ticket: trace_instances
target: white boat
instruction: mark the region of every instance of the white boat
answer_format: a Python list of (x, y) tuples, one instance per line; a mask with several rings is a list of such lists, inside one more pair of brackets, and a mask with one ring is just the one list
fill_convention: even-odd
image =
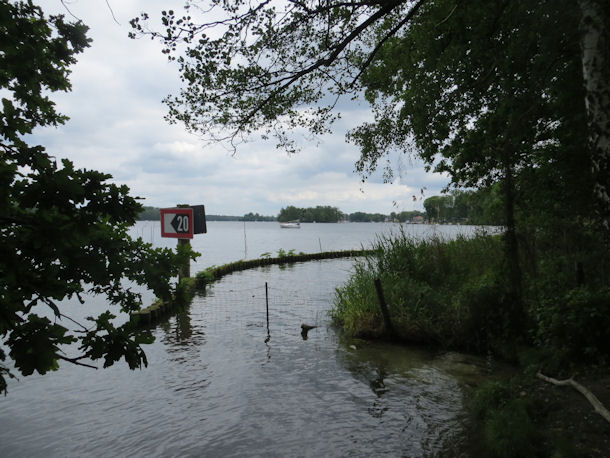
[(280, 222), (280, 227), (283, 228), (300, 228), (300, 222), (298, 221), (290, 221), (288, 222)]

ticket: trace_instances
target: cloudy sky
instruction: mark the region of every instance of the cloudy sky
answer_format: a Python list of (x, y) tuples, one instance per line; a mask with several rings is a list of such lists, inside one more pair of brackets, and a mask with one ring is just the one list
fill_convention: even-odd
[[(64, 0), (70, 11), (88, 25), (93, 42), (72, 69), (72, 92), (53, 96), (60, 111), (71, 118), (65, 126), (36, 131), (36, 138), (53, 156), (69, 158), (79, 167), (99, 170), (111, 174), (115, 182), (129, 185), (132, 195), (143, 197), (145, 205), (168, 207), (180, 203), (205, 204), (207, 214), (241, 215), (250, 212), (276, 216), (282, 207), (293, 205), (300, 207), (332, 205), (347, 213), (358, 211), (387, 213), (423, 208), (421, 200), (413, 202), (413, 195), (419, 196), (421, 188), (426, 187), (426, 197), (439, 193), (448, 180), (439, 175), (425, 173), (422, 165), (407, 158), (395, 158), (394, 164), (400, 175), (394, 184), (383, 184), (381, 177), (374, 177), (363, 184), (353, 168), (359, 154), (355, 146), (345, 142), (344, 133), (370, 116), (366, 103), (350, 105), (332, 134), (305, 145), (301, 152), (291, 156), (275, 149), (275, 143), (258, 140), (242, 145), (235, 156), (219, 145), (206, 144), (179, 125), (169, 125), (163, 118), (167, 110), (161, 101), (164, 97), (179, 90), (179, 77), (176, 66), (168, 62), (158, 43), (145, 38), (134, 40), (128, 38), (129, 20), (145, 10), (157, 22), (162, 9), (181, 8), (183, 1), (132, 0), (108, 0), (111, 11), (104, 0)], [(70, 15), (59, 0), (36, 1), (46, 13)]]

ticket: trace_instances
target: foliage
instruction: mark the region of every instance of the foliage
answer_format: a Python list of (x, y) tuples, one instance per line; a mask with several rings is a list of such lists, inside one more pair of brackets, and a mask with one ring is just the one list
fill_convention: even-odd
[(281, 222), (292, 221), (298, 220), (302, 222), (318, 222), (322, 223), (331, 222), (335, 223), (343, 219), (343, 213), (338, 208), (329, 206), (317, 206), (314, 208), (298, 208), (293, 206), (289, 206), (281, 209), (277, 219)]
[[(277, 219), (273, 216), (265, 216), (250, 212), (241, 217), (239, 216), (213, 215), (210, 214), (206, 215), (206, 221), (274, 221)], [(149, 221), (160, 221), (160, 208), (148, 206), (144, 206), (142, 210), (137, 217), (138, 220)]]
[[(68, 119), (57, 111), (49, 96), (53, 91), (69, 91), (69, 67), (89, 44), (84, 24), (66, 22), (62, 16), (45, 17), (41, 9), (30, 1), (14, 2), (0, 1), (0, 93), (2, 97), (0, 132), (0, 313), (0, 335), (5, 346), (0, 351), (0, 362), (6, 361), (5, 348), (17, 369), (24, 375), (58, 369), (60, 360), (88, 366), (84, 361), (103, 359), (105, 368), (123, 357), (131, 369), (147, 365), (147, 359), (140, 345), (151, 341), (151, 334), (133, 328), (129, 323), (118, 325), (109, 311), (87, 318), (88, 323), (79, 323), (76, 330), (70, 328), (74, 321), (62, 311), (61, 300), (74, 297), (84, 304), (89, 294), (105, 296), (109, 305), (117, 306), (124, 315), (139, 309), (142, 300), (130, 284), (146, 285), (162, 298), (171, 293), (170, 278), (176, 274), (178, 264), (192, 253), (175, 254), (166, 249), (154, 249), (140, 239), (132, 240), (127, 233), (142, 208), (135, 198), (129, 196), (127, 187), (109, 183), (110, 176), (96, 171), (76, 169), (69, 160), (58, 161), (38, 145), (30, 146), (25, 139), (36, 127), (60, 125)], [(0, 391), (6, 391), (6, 376), (13, 377), (6, 365), (0, 363)]]
[(241, 220), (246, 221), (275, 221), (277, 217), (271, 216), (265, 216), (250, 212), (250, 213), (245, 214), (241, 219)]
[[(398, 336), (406, 340), (472, 351), (485, 355), (490, 352), (504, 359), (515, 361), (521, 357), (519, 345), (535, 346), (536, 360), (529, 363), (541, 366), (566, 369), (582, 363), (606, 364), (610, 362), (608, 333), (610, 312), (610, 291), (608, 287), (609, 260), (603, 251), (593, 251), (588, 244), (602, 243), (597, 239), (582, 240), (581, 262), (574, 267), (561, 248), (556, 252), (546, 249), (531, 259), (527, 259), (525, 305), (527, 320), (520, 323), (511, 316), (510, 302), (514, 300), (506, 279), (506, 270), (502, 256), (502, 244), (499, 236), (479, 236), (469, 239), (415, 241), (401, 233), (379, 239), (373, 252), (357, 266), (353, 276), (337, 292), (331, 316), (350, 335), (383, 336), (382, 320), (373, 283), (375, 278), (381, 279), (390, 314)], [(514, 337), (524, 335), (528, 338), (517, 342)]]
[(155, 207), (147, 206), (143, 206), (141, 212), (137, 215), (137, 220), (142, 221), (160, 221), (160, 209)]
[(448, 194), (441, 196), (432, 196), (424, 200), (424, 206), (428, 220), (436, 222), (460, 222), (479, 225), (503, 225), (502, 202), (501, 191), (497, 183), (495, 185), (475, 190), (464, 191), (455, 189)]
[[(608, 110), (610, 95), (607, 59), (609, 7), (599, 0), (567, 0), (503, 1), (401, 0), (394, 2), (264, 2), (255, 6), (247, 2), (209, 2), (219, 21), (206, 22), (189, 3), (183, 18), (171, 11), (162, 12), (163, 33), (147, 30), (148, 15), (133, 20), (134, 34), (149, 34), (163, 43), (165, 53), (179, 64), (185, 86), (179, 95), (167, 98), (171, 120), (217, 139), (223, 137), (234, 143), (256, 132), (275, 136), (291, 152), (298, 146), (290, 133), (306, 128), (315, 134), (326, 132), (336, 115), (333, 109), (339, 96), (364, 96), (374, 110), (374, 120), (354, 128), (347, 137), (358, 145), (362, 154), (355, 167), (365, 179), (393, 152), (420, 156), (429, 168), (449, 175), (453, 186), (484, 191), (471, 211), (483, 222), (505, 225), (504, 255), (511, 300), (504, 303), (517, 327), (525, 320), (526, 265), (522, 264), (541, 246), (555, 240), (558, 228), (577, 241), (583, 226), (590, 227), (594, 219), (607, 223), (610, 201), (607, 190), (609, 149)], [(429, 202), (427, 216), (440, 220), (462, 217), (464, 204), (456, 195), (449, 206), (446, 196)], [(385, 169), (385, 179), (393, 180), (393, 170)]]
[(436, 239), (415, 241), (402, 232), (391, 237), (384, 237), (379, 239), (372, 254), (363, 262), (358, 264), (354, 274), (347, 283), (338, 289), (331, 315), (336, 324), (340, 324), (348, 334), (378, 336), (383, 332), (382, 319), (373, 282), (375, 278), (380, 278), (384, 289), (384, 294), (393, 323), (399, 337), (406, 340), (485, 352), (494, 344), (494, 340), (510, 331), (502, 316), (503, 304), (507, 297), (502, 278), (501, 242), (497, 237), (481, 235), (471, 239), (460, 238), (450, 241)]
[(355, 212), (348, 215), (349, 222), (383, 222), (389, 217), (385, 215), (378, 213), (373, 213), (373, 214), (362, 212)]
[(211, 282), (215, 280), (215, 272), (217, 268), (217, 266), (216, 265), (212, 265), (197, 273), (196, 276), (197, 278), (201, 278), (208, 282)]
[(291, 249), (287, 251), (282, 248), (281, 247), (278, 251), (278, 257), (281, 258), (282, 258), (295, 255), (295, 250), (293, 249)]
[(475, 390), (471, 408), (483, 427), (484, 440), (488, 456), (511, 458), (536, 456), (539, 445), (539, 438), (534, 421), (530, 412), (534, 408), (530, 400), (516, 395), (514, 387), (508, 384), (488, 380)]
[(272, 134), (289, 152), (297, 148), (294, 136), (296, 126), (318, 134), (328, 131), (328, 125), (337, 117), (332, 111), (338, 95), (358, 92), (357, 79), (363, 68), (354, 65), (355, 52), (362, 46), (371, 47), (366, 41), (376, 25), (387, 16), (399, 18), (406, 13), (409, 18), (424, 1), (419, 0), (411, 12), (409, 1), (335, 2), (320, 3), (308, 0), (303, 2), (262, 2), (255, 5), (243, 0), (231, 2), (208, 1), (206, 6), (187, 1), (183, 15), (171, 10), (161, 11), (162, 32), (150, 31), (147, 12), (131, 21), (133, 37), (148, 34), (162, 42), (164, 53), (179, 66), (184, 87), (179, 95), (167, 97), (170, 122), (182, 122), (191, 130), (200, 132), (210, 139), (225, 139), (234, 144), (252, 133), (261, 132), (264, 138)]
[(606, 287), (598, 290), (593, 290), (589, 287), (583, 286), (568, 291), (564, 294), (548, 298), (533, 308), (532, 312), (537, 324), (536, 340), (540, 346), (550, 348), (562, 355), (564, 360), (586, 362), (602, 364), (610, 362), (610, 306), (610, 288)]

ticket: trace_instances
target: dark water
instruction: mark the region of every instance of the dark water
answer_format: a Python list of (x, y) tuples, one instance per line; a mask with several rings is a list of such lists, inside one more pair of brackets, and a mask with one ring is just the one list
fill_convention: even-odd
[[(420, 350), (363, 341), (344, 340), (329, 324), (327, 314), (336, 286), (346, 280), (354, 262), (348, 259), (297, 264), (282, 269), (276, 266), (245, 271), (224, 278), (195, 299), (189, 310), (155, 328), (156, 343), (146, 347), (150, 367), (135, 373), (122, 364), (100, 371), (65, 364), (57, 373), (9, 382), (9, 395), (0, 399), (0, 457), (24, 456), (306, 456), (434, 456), (455, 446), (462, 434), (462, 386), (456, 374), (456, 366), (477, 367), (458, 355), (439, 355)], [(301, 323), (319, 326), (309, 332), (307, 341), (301, 334)], [(270, 324), (267, 332), (265, 282), (268, 286)]]

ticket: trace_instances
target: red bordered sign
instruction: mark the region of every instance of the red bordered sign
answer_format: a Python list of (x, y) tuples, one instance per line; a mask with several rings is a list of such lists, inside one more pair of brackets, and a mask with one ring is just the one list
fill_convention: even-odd
[(193, 208), (168, 208), (160, 210), (161, 214), (161, 237), (182, 238), (193, 238), (194, 230), (194, 225)]

